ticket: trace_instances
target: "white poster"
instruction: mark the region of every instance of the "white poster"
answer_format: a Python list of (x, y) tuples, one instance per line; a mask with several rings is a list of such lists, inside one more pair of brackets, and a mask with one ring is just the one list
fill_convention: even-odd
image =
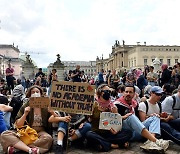
[(103, 112), (100, 114), (99, 129), (110, 130), (112, 128), (117, 131), (120, 131), (122, 128), (122, 118), (120, 114), (119, 113)]

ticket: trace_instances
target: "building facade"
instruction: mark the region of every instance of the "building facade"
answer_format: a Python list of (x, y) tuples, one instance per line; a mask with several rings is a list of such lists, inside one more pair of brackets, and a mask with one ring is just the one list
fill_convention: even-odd
[(96, 71), (96, 61), (62, 61), (63, 65), (64, 63), (65, 68), (64, 68), (67, 73), (70, 71), (68, 70), (72, 70), (76, 69), (76, 65), (80, 65), (80, 70), (85, 72), (85, 74), (89, 77), (93, 76), (93, 75)]
[(13, 45), (0, 45), (0, 75), (1, 77), (5, 77), (6, 74), (5, 73), (7, 66), (8, 68), (8, 63), (11, 63), (11, 67), (15, 70), (14, 75), (15, 78), (18, 78), (22, 69), (21, 66), (21, 60), (19, 58), (20, 50), (19, 52), (18, 46), (16, 47)]
[(96, 67), (97, 71), (100, 71), (100, 69), (104, 69), (105, 71), (112, 70), (114, 69), (118, 71), (125, 68), (125, 69), (136, 68), (144, 68), (144, 66), (148, 65), (152, 65), (152, 62), (157, 58), (160, 60), (161, 64), (168, 64), (168, 66), (172, 66), (176, 64), (180, 59), (180, 46), (156, 45), (158, 46), (152, 45), (146, 45), (145, 41), (143, 46), (138, 43), (137, 45), (125, 45), (125, 41), (124, 40), (122, 45), (120, 45), (119, 41), (116, 40), (115, 44), (112, 47), (112, 52), (109, 54), (109, 58), (105, 59), (97, 57), (96, 62)]

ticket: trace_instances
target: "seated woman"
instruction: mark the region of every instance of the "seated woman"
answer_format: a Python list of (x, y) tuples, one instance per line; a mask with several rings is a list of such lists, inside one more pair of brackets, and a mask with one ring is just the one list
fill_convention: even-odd
[[(29, 101), (25, 102), (24, 102), (23, 106), (20, 109), (16, 117), (16, 121), (15, 123), (17, 127), (19, 127), (23, 126), (27, 123), (28, 123), (30, 127), (34, 128), (37, 132), (38, 134), (38, 138), (33, 144), (27, 145), (21, 141), (17, 135), (17, 131), (6, 131), (1, 134), (1, 144), (3, 148), (3, 151), (11, 154), (16, 152), (18, 150), (24, 151), (30, 154), (34, 154), (43, 153), (47, 152), (50, 148), (52, 144), (53, 140), (51, 136), (51, 135), (48, 134), (51, 129), (51, 125), (48, 121), (51, 114), (49, 113), (47, 108), (42, 108), (44, 109), (38, 108), (30, 108), (29, 103)], [(41, 97), (42, 93), (42, 90), (40, 86), (34, 85), (28, 89), (26, 96), (27, 98), (34, 97)]]
[(92, 127), (92, 131), (88, 131), (86, 134), (86, 138), (87, 138), (89, 144), (96, 148), (100, 151), (108, 151), (112, 148), (118, 148), (123, 146), (124, 147), (128, 147), (128, 142), (130, 139), (132, 135), (131, 131), (122, 129), (122, 130), (118, 132), (112, 128), (109, 130), (101, 130), (99, 129), (99, 125), (100, 113), (103, 112), (108, 112), (117, 113), (117, 109), (115, 105), (111, 102), (110, 97), (110, 89), (107, 84), (101, 84), (97, 89), (96, 95), (97, 93), (97, 99), (96, 97), (97, 102), (95, 102), (93, 114), (91, 118), (92, 118), (92, 123), (91, 121)]
[[(51, 122), (58, 122), (58, 131), (57, 144), (55, 154), (63, 154), (63, 140), (65, 136), (68, 136), (68, 141), (71, 142), (81, 138), (82, 139), (84, 139), (85, 136), (87, 131), (90, 131), (91, 127), (91, 124), (87, 122), (84, 115), (72, 114), (67, 114), (64, 112), (60, 112), (60, 115), (58, 116), (55, 114), (52, 115), (49, 120)], [(69, 129), (68, 127), (68, 122), (69, 124)], [(68, 133), (68, 129), (69, 130), (69, 134), (66, 133)]]

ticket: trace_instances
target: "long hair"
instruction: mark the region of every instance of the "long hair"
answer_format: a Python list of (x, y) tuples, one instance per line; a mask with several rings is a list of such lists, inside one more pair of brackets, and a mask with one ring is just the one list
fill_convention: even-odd
[(32, 89), (36, 88), (40, 90), (41, 95), (43, 95), (43, 91), (41, 87), (37, 85), (34, 85), (30, 87), (27, 92), (26, 95), (27, 98), (31, 97), (31, 93)]

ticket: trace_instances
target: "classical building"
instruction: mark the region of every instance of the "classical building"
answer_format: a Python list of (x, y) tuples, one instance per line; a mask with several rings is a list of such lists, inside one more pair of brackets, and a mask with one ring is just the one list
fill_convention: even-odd
[(85, 72), (86, 75), (90, 77), (93, 76), (93, 75), (96, 71), (96, 61), (63, 61), (65, 68), (65, 70), (68, 74), (69, 70), (74, 70), (76, 67), (76, 65), (80, 65), (80, 70)]
[(180, 46), (175, 46), (177, 45), (172, 46), (166, 45), (146, 45), (146, 41), (142, 46), (138, 41), (136, 45), (125, 45), (125, 41), (124, 40), (121, 46), (119, 42), (117, 39), (115, 43), (112, 47), (112, 51), (109, 55), (109, 58), (104, 59), (103, 56), (101, 58), (97, 57), (96, 62), (96, 68), (99, 72), (102, 67), (105, 71), (110, 70), (116, 69), (118, 71), (125, 68), (125, 69), (136, 68), (144, 68), (144, 66), (148, 65), (152, 65), (152, 62), (157, 58), (160, 60), (161, 64), (168, 64), (168, 66), (172, 66), (179, 61), (180, 61)]
[(17, 45), (17, 47), (14, 46), (14, 44), (12, 45), (0, 45), (0, 76), (5, 77), (5, 71), (8, 66), (8, 63), (11, 63), (12, 68), (15, 70), (14, 75), (14, 77), (18, 78), (20, 74), (21, 70), (21, 59), (20, 61), (19, 56), (20, 52)]

